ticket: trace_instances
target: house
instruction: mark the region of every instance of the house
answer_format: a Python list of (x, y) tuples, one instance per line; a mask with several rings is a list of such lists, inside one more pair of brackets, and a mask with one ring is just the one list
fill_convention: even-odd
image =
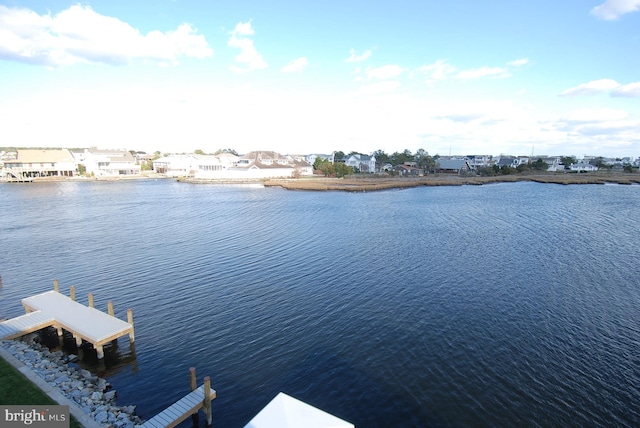
[(334, 153), (330, 154), (311, 154), (306, 156), (306, 160), (309, 164), (314, 165), (315, 161), (319, 158), (322, 160), (326, 160), (330, 162), (330, 163), (334, 163)]
[(313, 174), (313, 167), (307, 162), (303, 161), (299, 161), (290, 156), (285, 156), (273, 151), (252, 151), (238, 158), (236, 165), (228, 169), (228, 173), (229, 178), (249, 179), (255, 179), (285, 177), (310, 176)]
[(375, 156), (370, 156), (358, 154), (352, 154), (344, 158), (344, 162), (347, 166), (351, 166), (355, 170), (364, 173), (374, 173), (376, 164)]
[(83, 153), (78, 155), (79, 163), (81, 158), (88, 175), (92, 175), (98, 177), (112, 177), (140, 175), (141, 169), (136, 163), (134, 156), (128, 151), (124, 150), (109, 150), (85, 149)]
[(76, 173), (77, 169), (74, 157), (68, 149), (18, 149), (17, 154), (15, 159), (5, 159), (2, 171), (4, 177), (17, 179), (47, 177), (73, 177)]
[(437, 160), (436, 167), (436, 172), (454, 174), (461, 174), (470, 171), (471, 167), (466, 159), (447, 159), (441, 158)]
[(569, 169), (574, 172), (590, 172), (597, 171), (598, 167), (582, 160), (572, 164), (571, 165)]
[(424, 175), (424, 169), (418, 168), (415, 164), (415, 162), (408, 162), (402, 165), (398, 165), (393, 168), (396, 174), (400, 176), (420, 176)]

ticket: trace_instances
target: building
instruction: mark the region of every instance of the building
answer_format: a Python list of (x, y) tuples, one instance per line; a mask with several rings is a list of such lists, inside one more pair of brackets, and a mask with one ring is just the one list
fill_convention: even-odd
[(86, 170), (86, 174), (90, 176), (101, 177), (115, 177), (140, 175), (142, 169), (136, 163), (134, 156), (128, 151), (124, 150), (109, 150), (85, 149), (83, 153), (76, 154), (79, 164), (83, 164)]
[(45, 177), (72, 177), (76, 175), (77, 170), (74, 157), (68, 149), (18, 149), (16, 159), (5, 159), (2, 174), (6, 179), (20, 180)]
[(348, 166), (353, 167), (355, 172), (370, 173), (374, 173), (376, 170), (376, 161), (375, 156), (371, 156), (358, 154), (354, 154), (344, 157), (344, 163)]

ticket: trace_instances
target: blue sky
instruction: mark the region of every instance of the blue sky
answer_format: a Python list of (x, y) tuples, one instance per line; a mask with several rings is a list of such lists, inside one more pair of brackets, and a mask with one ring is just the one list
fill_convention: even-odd
[(312, 5), (291, 1), (101, 1), (85, 2), (0, 0), (0, 146), (98, 147), (171, 152), (232, 148), (241, 153), (253, 150), (274, 150), (283, 153), (372, 152), (379, 149), (389, 152), (424, 149), (431, 154), (475, 154), (640, 156), (640, 0), (582, 0), (518, 2), (497, 0), (403, 1), (323, 1)]

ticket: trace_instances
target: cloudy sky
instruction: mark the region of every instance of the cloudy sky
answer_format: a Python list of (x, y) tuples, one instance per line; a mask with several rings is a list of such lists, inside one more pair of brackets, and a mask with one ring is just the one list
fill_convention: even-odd
[(171, 152), (231, 148), (243, 153), (252, 150), (274, 150), (283, 153), (372, 152), (379, 149), (389, 152), (423, 148), (431, 154), (475, 154), (640, 156), (640, 0), (577, 0), (521, 2), (502, 0), (379, 0), (325, 0), (321, 2), (234, 0), (157, 0), (72, 2), (53, 0), (0, 0), (0, 146), (95, 147)]

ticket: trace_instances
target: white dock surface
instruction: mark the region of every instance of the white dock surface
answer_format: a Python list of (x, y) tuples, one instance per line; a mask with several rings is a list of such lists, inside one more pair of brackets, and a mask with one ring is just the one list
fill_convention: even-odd
[(350, 423), (281, 392), (244, 427), (246, 428), (354, 428), (354, 425)]
[(39, 311), (55, 319), (55, 324), (97, 346), (101, 345), (125, 335), (133, 331), (133, 325), (93, 308), (81, 304), (55, 291), (51, 291), (23, 299), (22, 302), (26, 309), (34, 312)]
[(41, 312), (33, 312), (6, 321), (0, 322), (0, 339), (12, 339), (36, 331), (54, 324), (55, 320), (52, 316)]
[[(177, 425), (203, 407), (204, 399), (204, 385), (196, 389), (163, 411), (141, 425), (141, 428), (169, 428)], [(212, 399), (216, 397), (216, 392), (211, 389), (211, 395)]]

